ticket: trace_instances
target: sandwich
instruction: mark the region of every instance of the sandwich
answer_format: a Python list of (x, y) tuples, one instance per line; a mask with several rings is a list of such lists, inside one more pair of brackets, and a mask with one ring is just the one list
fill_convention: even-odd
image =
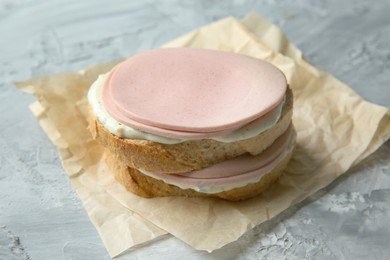
[(105, 159), (116, 180), (132, 193), (146, 198), (167, 196), (212, 197), (235, 201), (252, 198), (269, 188), (281, 175), (288, 164), (294, 148), (295, 134), (292, 122), (293, 96), (283, 73), (275, 66), (265, 61), (239, 54), (212, 50), (185, 48), (163, 48), (143, 52), (133, 56), (120, 63), (107, 73), (100, 76), (92, 85), (88, 93), (89, 108), (89, 128), (93, 136), (105, 149)]

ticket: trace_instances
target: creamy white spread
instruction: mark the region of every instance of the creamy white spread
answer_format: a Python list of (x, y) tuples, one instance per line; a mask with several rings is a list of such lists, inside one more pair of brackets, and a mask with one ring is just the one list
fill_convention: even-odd
[[(107, 111), (104, 106), (102, 99), (102, 92), (105, 81), (109, 73), (98, 76), (100, 77), (92, 84), (88, 94), (88, 100), (97, 119), (108, 131), (117, 136), (123, 138), (138, 139), (147, 140), (160, 143), (169, 144), (175, 144), (188, 141), (184, 139), (177, 139), (169, 138), (148, 133), (138, 130), (123, 124), (114, 119)], [(280, 118), (283, 106), (285, 102), (285, 96), (283, 100), (279, 105), (275, 114), (260, 123), (256, 120), (224, 136), (215, 137), (209, 138), (218, 141), (228, 143), (247, 139), (256, 136), (273, 127)]]

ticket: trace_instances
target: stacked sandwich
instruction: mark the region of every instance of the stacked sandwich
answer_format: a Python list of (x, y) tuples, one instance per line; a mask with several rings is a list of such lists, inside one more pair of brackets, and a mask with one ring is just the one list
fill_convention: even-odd
[(119, 64), (106, 74), (99, 77), (90, 88), (88, 95), (90, 107), (90, 129), (95, 139), (105, 147), (105, 159), (116, 179), (131, 192), (143, 197), (174, 196), (190, 196), (217, 197), (234, 201), (254, 197), (268, 188), (283, 172), (292, 154), (295, 135), (291, 120), (293, 103), (293, 97), (282, 72), (274, 66), (264, 61), (243, 55), (219, 51), (183, 48), (167, 48), (148, 51), (136, 55)]

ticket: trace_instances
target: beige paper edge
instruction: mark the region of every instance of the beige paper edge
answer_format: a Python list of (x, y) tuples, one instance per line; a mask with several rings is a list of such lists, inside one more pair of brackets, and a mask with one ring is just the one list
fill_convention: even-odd
[[(329, 75), (319, 71), (303, 60), (300, 51), (290, 44), (279, 29), (256, 14), (251, 14), (244, 19), (245, 27), (233, 18), (225, 19), (182, 37), (169, 44), (173, 46), (199, 46), (199, 39), (206, 39), (209, 45), (215, 35), (227, 34), (246, 38), (248, 42), (230, 41), (221, 41), (210, 47), (230, 51), (238, 51), (259, 57), (271, 59), (285, 71), (292, 85), (297, 85), (298, 79), (307, 80), (308, 75), (314, 75), (315, 79), (309, 82), (309, 91), (303, 91), (303, 86), (292, 88), (298, 99), (302, 98), (307, 99), (316, 94), (310, 86), (330, 87), (334, 93), (343, 92), (341, 101), (351, 101), (358, 108), (356, 116), (370, 117), (373, 126), (367, 129), (342, 127), (341, 130), (352, 134), (357, 143), (353, 148), (360, 148), (347, 158), (339, 158), (338, 146), (328, 144), (323, 140), (314, 138), (310, 143), (312, 133), (302, 126), (312, 126), (310, 120), (305, 119), (300, 111), (293, 117), (298, 131), (298, 145), (293, 159), (289, 166), (286, 175), (281, 178), (277, 185), (258, 198), (240, 203), (229, 203), (221, 200), (173, 198), (142, 199), (126, 192), (106, 171), (104, 163), (100, 159), (93, 140), (85, 141), (85, 147), (79, 136), (74, 136), (64, 133), (64, 123), (52, 122), (57, 111), (53, 111), (56, 104), (51, 98), (45, 96), (52, 83), (62, 82), (65, 86), (81, 79), (87, 86), (99, 74), (108, 70), (113, 64), (93, 68), (80, 73), (62, 74), (19, 84), (19, 88), (32, 92), (37, 96), (40, 103), (36, 103), (32, 108), (48, 136), (59, 149), (64, 166), (92, 221), (95, 225), (111, 256), (115, 256), (136, 244), (143, 243), (166, 233), (165, 230), (197, 249), (212, 251), (237, 239), (249, 229), (274, 216), (291, 205), (305, 198), (330, 182), (379, 147), (390, 135), (388, 109), (370, 104), (362, 100), (349, 88)], [(335, 152), (335, 157), (321, 153), (315, 156), (326, 156), (322, 161), (312, 157), (309, 160), (318, 160), (316, 165), (307, 163), (308, 157), (318, 144)], [(85, 125), (85, 102), (80, 101), (72, 118), (81, 122), (79, 126)], [(306, 172), (324, 172), (324, 176), (318, 174), (309, 180)], [(325, 163), (336, 158), (339, 162), (329, 169)], [(289, 57), (287, 58), (270, 50), (267, 45)], [(181, 223), (169, 221), (178, 217), (186, 220)], [(88, 132), (84, 129), (79, 133), (85, 139)], [(329, 118), (320, 118), (320, 124), (326, 124)], [(352, 144), (344, 142), (342, 148)], [(68, 142), (74, 137), (78, 142)], [(166, 215), (166, 211), (175, 213)], [(330, 133), (324, 132), (321, 137)], [(229, 227), (228, 234), (225, 227)], [(262, 42), (256, 37), (261, 37)], [(240, 46), (231, 47), (236, 44)]]

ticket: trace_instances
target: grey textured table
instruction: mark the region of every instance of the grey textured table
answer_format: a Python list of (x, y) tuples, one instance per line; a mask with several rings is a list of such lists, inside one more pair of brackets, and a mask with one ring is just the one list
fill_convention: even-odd
[[(132, 54), (141, 50), (157, 47), (173, 38), (200, 26), (230, 15), (241, 18), (251, 10), (258, 11), (285, 31), (292, 42), (300, 48), (311, 63), (330, 72), (348, 84), (367, 100), (390, 107), (390, 1), (345, 0), (311, 1), (306, 0), (286, 1), (267, 0), (259, 1), (244, 0), (238, 1), (110, 1), (106, 0), (90, 1), (67, 0), (53, 1), (0, 1), (0, 259), (109, 259), (107, 252), (62, 169), (56, 151), (28, 109), (33, 97), (17, 91), (12, 82), (63, 71), (72, 71)], [(257, 227), (237, 241), (211, 254), (195, 251), (174, 237), (166, 236), (153, 243), (135, 248), (118, 259), (204, 259), (390, 259), (390, 142), (376, 152), (331, 185), (298, 205), (286, 211), (275, 219)]]

